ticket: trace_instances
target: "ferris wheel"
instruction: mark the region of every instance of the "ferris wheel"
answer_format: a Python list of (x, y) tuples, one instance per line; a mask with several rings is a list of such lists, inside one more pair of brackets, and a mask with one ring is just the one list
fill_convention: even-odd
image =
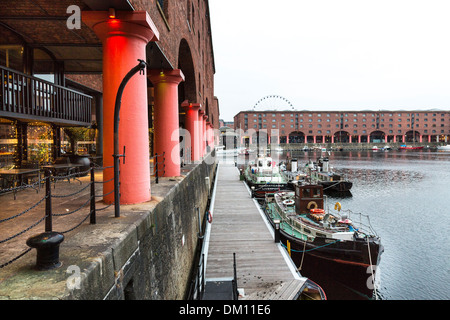
[(281, 96), (277, 95), (270, 95), (262, 98), (253, 106), (253, 110), (258, 111), (256, 110), (263, 111), (275, 111), (294, 110), (294, 108), (291, 102), (285, 98)]

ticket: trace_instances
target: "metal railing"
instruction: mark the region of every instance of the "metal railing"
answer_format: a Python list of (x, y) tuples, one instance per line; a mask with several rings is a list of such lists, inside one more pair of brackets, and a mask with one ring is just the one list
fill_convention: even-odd
[(152, 162), (150, 166), (150, 174), (151, 176), (155, 176), (155, 182), (159, 184), (159, 177), (160, 177), (164, 176), (165, 172), (165, 152), (163, 152), (163, 154), (158, 155), (158, 153), (156, 153), (152, 158), (151, 156)]
[(6, 115), (19, 114), (38, 119), (41, 118), (49, 118), (65, 120), (69, 123), (90, 124), (91, 120), (92, 97), (87, 95), (67, 88), (11, 69), (0, 66), (1, 77), (0, 100), (0, 115)]
[[(28, 208), (17, 214), (7, 218), (0, 220), (0, 225), (5, 222), (18, 218), (28, 213), (45, 202), (44, 216), (39, 219), (35, 222), (15, 234), (4, 239), (0, 239), (0, 245), (12, 240), (29, 231), (43, 222), (45, 223), (45, 232), (49, 232), (53, 231), (53, 217), (69, 216), (90, 205), (88, 213), (74, 226), (64, 231), (60, 231), (61, 234), (67, 233), (74, 230), (83, 224), (89, 218), (90, 224), (96, 224), (96, 215), (98, 211), (102, 211), (113, 205), (112, 203), (101, 208), (97, 208), (95, 199), (106, 195), (96, 195), (95, 184), (102, 184), (112, 181), (95, 181), (95, 170), (111, 169), (113, 167), (96, 167), (94, 163), (91, 163), (91, 167), (87, 170), (83, 172), (77, 172), (66, 175), (52, 175), (50, 170), (45, 170), (45, 175), (43, 180), (45, 184), (45, 195), (34, 204)], [(69, 194), (53, 194), (51, 186), (51, 183), (60, 180), (74, 178), (90, 173), (90, 182), (76, 191)], [(88, 196), (87, 200), (77, 208), (71, 211), (57, 213), (53, 212), (54, 207), (51, 200), (72, 197), (80, 194), (89, 188), (89, 193), (83, 196)], [(13, 192), (34, 187), (37, 183), (41, 183), (41, 180), (33, 184), (0, 190), (0, 195), (9, 192)], [(10, 264), (29, 252), (32, 248), (28, 248), (17, 256), (4, 263), (0, 263), (0, 269)]]

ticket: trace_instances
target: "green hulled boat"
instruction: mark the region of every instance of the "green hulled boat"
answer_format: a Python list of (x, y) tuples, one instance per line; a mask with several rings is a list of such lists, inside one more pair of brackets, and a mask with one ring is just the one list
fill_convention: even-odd
[(293, 260), (304, 276), (314, 279), (314, 275), (320, 272), (340, 281), (353, 290), (365, 296), (372, 297), (374, 289), (367, 286), (367, 278), (374, 277), (383, 249), (380, 239), (371, 226), (367, 215), (349, 211), (341, 212), (341, 205), (336, 203), (334, 211), (325, 210), (323, 192), (323, 186), (298, 183), (295, 187), (295, 191), (281, 192), (266, 194), (265, 213), (273, 227), (279, 231), (278, 235), (282, 244), (289, 249)]
[(280, 173), (279, 166), (275, 163), (271, 157), (265, 156), (258, 156), (254, 162), (250, 162), (248, 166), (242, 173), (245, 181), (252, 191), (252, 197), (264, 198), (266, 193), (287, 189), (288, 181), (285, 176)]

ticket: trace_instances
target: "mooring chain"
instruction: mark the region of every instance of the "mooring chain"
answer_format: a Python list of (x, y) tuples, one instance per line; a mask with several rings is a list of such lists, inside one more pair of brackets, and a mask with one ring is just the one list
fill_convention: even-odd
[(79, 190), (71, 194), (63, 195), (53, 195), (52, 193), (51, 197), (54, 198), (63, 198), (73, 196), (79, 193), (80, 193), (85, 190), (89, 187), (90, 187), (92, 183), (90, 181), (86, 186)]
[(59, 176), (52, 175), (51, 177), (55, 180), (61, 180), (66, 179), (77, 176), (84, 175), (90, 172), (92, 170), (90, 169), (87, 170), (82, 172), (76, 172), (63, 176), (57, 175)]
[(39, 220), (35, 223), (22, 231), (18, 233), (3, 240), (0, 240), (0, 244), (1, 244), (15, 238), (16, 237), (30, 230), (36, 226), (43, 221), (44, 221), (47, 216), (45, 216)]
[(20, 258), (33, 249), (31, 248), (26, 249), (24, 252), (23, 252), (14, 258), (9, 261), (5, 263), (0, 265), (0, 269), (7, 266), (8, 265), (12, 263)]
[(66, 216), (74, 213), (77, 212), (87, 205), (92, 199), (92, 197), (89, 197), (86, 202), (76, 209), (70, 212), (54, 214), (53, 212), (52, 215), (53, 216)]
[(11, 220), (20, 216), (30, 211), (35, 208), (45, 200), (48, 196), (47, 195), (45, 196), (32, 206), (18, 214), (14, 216), (13, 216), (0, 220), (0, 224), (1, 223)]
[(40, 181), (38, 181), (32, 184), (23, 185), (15, 187), (7, 188), (1, 190), (0, 193), (1, 194), (6, 193), (12, 191), (18, 191), (29, 188), (35, 188), (39, 183), (40, 185)]

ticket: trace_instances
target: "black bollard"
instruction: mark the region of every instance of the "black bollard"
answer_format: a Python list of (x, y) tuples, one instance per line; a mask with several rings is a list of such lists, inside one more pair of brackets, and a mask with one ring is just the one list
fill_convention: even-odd
[(274, 239), (275, 243), (279, 243), (280, 241), (280, 220), (274, 220), (275, 226), (275, 230)]
[(29, 238), (26, 242), (27, 245), (32, 248), (36, 248), (37, 252), (36, 266), (34, 267), (38, 270), (48, 270), (60, 267), (61, 263), (59, 260), (59, 247), (60, 243), (64, 240), (64, 236), (60, 233), (54, 232), (45, 232)]

